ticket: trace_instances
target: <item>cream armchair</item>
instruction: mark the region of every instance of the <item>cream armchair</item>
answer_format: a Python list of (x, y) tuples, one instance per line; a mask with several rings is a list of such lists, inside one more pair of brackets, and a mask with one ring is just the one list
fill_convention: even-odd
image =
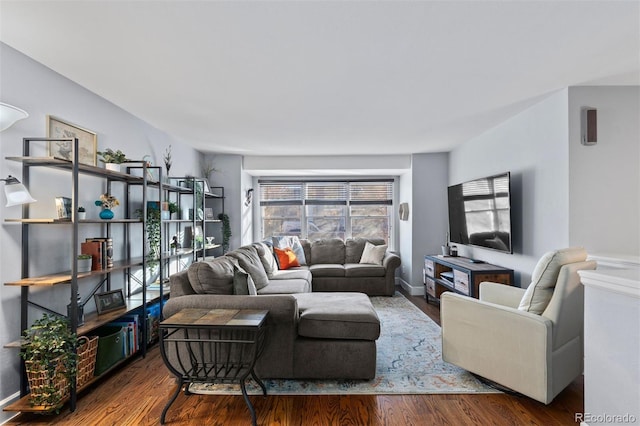
[[(582, 249), (571, 248), (548, 253), (541, 259), (533, 273), (531, 286), (527, 290), (494, 283), (485, 282), (480, 285), (480, 300), (449, 292), (441, 294), (442, 351), (444, 360), (541, 402), (547, 404), (583, 371), (583, 289), (577, 271), (596, 268), (596, 261), (586, 261), (586, 252)], [(533, 295), (548, 299), (546, 307), (536, 304), (541, 314), (532, 313), (527, 310), (533, 303), (526, 303), (527, 298)]]

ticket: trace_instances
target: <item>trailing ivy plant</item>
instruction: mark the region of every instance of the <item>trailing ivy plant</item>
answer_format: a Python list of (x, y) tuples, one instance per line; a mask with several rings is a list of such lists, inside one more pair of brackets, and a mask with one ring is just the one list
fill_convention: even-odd
[(222, 221), (222, 245), (223, 253), (226, 253), (229, 249), (229, 242), (232, 235), (231, 231), (230, 224), (229, 216), (223, 212), (218, 215), (218, 219)]
[(48, 314), (44, 314), (41, 318), (35, 321), (32, 326), (23, 332), (20, 356), (25, 360), (27, 370), (34, 373), (45, 372), (47, 379), (36, 391), (32, 389), (30, 403), (34, 406), (39, 405), (57, 407), (67, 394), (67, 388), (61, 392), (57, 390), (55, 384), (60, 380), (59, 374), (66, 378), (67, 387), (71, 384), (76, 372), (78, 339), (76, 334), (71, 332), (67, 318)]
[[(160, 223), (161, 213), (159, 209), (147, 208), (147, 218), (145, 223), (147, 234), (147, 240), (149, 244), (150, 255), (153, 260), (157, 260), (160, 255), (161, 227)], [(137, 209), (136, 213), (139, 218), (142, 219), (143, 211), (142, 209)], [(148, 265), (153, 266), (153, 265), (150, 261)]]

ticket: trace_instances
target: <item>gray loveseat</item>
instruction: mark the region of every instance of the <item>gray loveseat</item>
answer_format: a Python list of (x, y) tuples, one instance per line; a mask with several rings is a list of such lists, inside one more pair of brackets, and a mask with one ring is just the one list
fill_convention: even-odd
[[(335, 250), (336, 243), (322, 244), (314, 249), (314, 245), (303, 242), (309, 265), (282, 271), (278, 270), (269, 248), (263, 244), (257, 243), (237, 249), (224, 256), (205, 262), (196, 262), (185, 271), (172, 275), (170, 280), (171, 296), (164, 307), (163, 314), (168, 317), (184, 308), (267, 309), (269, 313), (267, 320), (267, 338), (263, 352), (256, 365), (256, 373), (262, 378), (355, 379), (371, 379), (375, 377), (376, 361), (376, 341), (380, 332), (379, 319), (367, 295), (353, 290), (366, 284), (366, 271), (373, 271), (374, 295), (386, 282), (386, 270), (383, 265), (372, 269), (354, 266), (353, 270), (361, 269), (361, 274), (349, 277), (354, 281), (346, 280), (350, 263), (334, 263), (325, 268), (318, 261), (327, 249)], [(319, 286), (341, 286), (342, 292), (315, 292), (318, 279), (324, 283)], [(399, 263), (397, 255), (389, 254), (384, 260), (395, 269)], [(356, 255), (352, 244), (351, 258)], [(255, 291), (246, 289), (255, 284)], [(345, 258), (347, 244), (343, 243)]]

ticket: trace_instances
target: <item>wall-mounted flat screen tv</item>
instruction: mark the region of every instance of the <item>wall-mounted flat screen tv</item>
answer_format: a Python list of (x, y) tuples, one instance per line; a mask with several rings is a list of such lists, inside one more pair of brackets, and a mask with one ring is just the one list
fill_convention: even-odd
[(448, 187), (448, 206), (450, 241), (454, 243), (482, 247), (509, 253), (512, 253), (511, 205), (510, 186), (510, 171), (502, 174), (477, 179)]

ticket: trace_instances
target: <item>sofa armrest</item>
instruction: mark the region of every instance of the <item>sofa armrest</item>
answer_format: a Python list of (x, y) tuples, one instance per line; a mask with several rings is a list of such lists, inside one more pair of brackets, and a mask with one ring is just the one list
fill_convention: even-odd
[(269, 310), (266, 322), (266, 334), (265, 343), (262, 354), (256, 365), (256, 373), (262, 378), (287, 377), (293, 377), (294, 344), (297, 337), (297, 328), (299, 316), (297, 301), (292, 295), (274, 295), (256, 296), (199, 294), (176, 297), (171, 296), (162, 310), (165, 319), (184, 308), (223, 309), (244, 309)]
[(480, 285), (480, 294), (479, 296), (480, 300), (513, 308), (517, 308), (526, 290), (521, 288), (493, 282), (482, 282)]
[(551, 372), (547, 369), (551, 362), (552, 322), (544, 317), (526, 312), (448, 292), (441, 294), (442, 351), (444, 360), (534, 398), (543, 402), (547, 397), (551, 384)]
[(387, 251), (383, 259), (383, 263), (382, 266), (387, 270), (387, 274), (390, 270), (393, 273), (395, 273), (395, 269), (399, 267), (401, 265), (401, 261), (399, 256), (395, 253), (393, 252)]

